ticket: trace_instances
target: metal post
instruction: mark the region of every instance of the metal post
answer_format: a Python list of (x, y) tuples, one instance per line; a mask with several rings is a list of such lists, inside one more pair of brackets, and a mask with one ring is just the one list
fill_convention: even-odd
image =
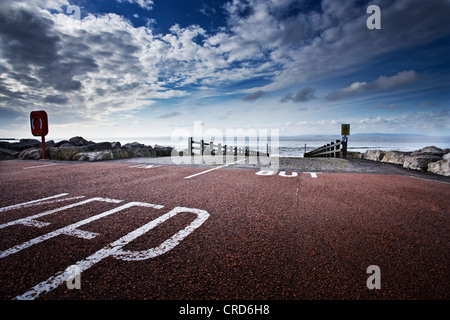
[(344, 135), (342, 140), (343, 150), (342, 149), (343, 154), (343, 158), (347, 158), (347, 146), (348, 140), (347, 142), (347, 137), (348, 136)]
[(46, 159), (45, 140), (45, 136), (42, 136), (42, 160), (45, 160)]

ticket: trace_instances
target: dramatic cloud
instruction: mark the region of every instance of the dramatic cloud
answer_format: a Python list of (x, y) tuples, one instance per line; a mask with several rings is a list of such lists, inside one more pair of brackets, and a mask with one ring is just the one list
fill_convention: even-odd
[[(338, 75), (346, 87), (330, 93), (325, 99), (331, 101), (383, 90), (405, 87), (421, 78), (414, 70), (427, 75), (427, 70), (406, 63), (396, 67), (389, 76), (378, 76), (368, 63), (384, 55), (426, 46), (450, 35), (450, 3), (446, 0), (425, 1), (419, 0), (382, 2), (382, 30), (368, 30), (366, 26), (366, 5), (357, 0), (333, 0), (311, 1), (289, 0), (231, 0), (223, 3), (205, 2), (197, 6), (186, 4), (203, 19), (188, 20), (190, 13), (184, 7), (174, 8), (183, 18), (172, 25), (162, 28), (161, 21), (166, 17), (156, 15), (158, 2), (150, 0), (126, 0), (106, 1), (97, 7), (94, 0), (90, 6), (80, 6), (82, 12), (80, 21), (65, 11), (72, 3), (67, 0), (17, 0), (0, 2), (0, 112), (5, 115), (25, 118), (32, 109), (45, 109), (54, 115), (54, 121), (60, 123), (85, 123), (95, 125), (109, 124), (115, 115), (126, 117), (133, 115), (162, 100), (181, 104), (180, 98), (192, 99), (192, 105), (197, 105), (204, 98), (229, 100), (238, 93), (246, 93), (242, 98), (233, 98), (236, 105), (268, 97), (280, 102), (314, 102), (316, 90), (306, 86), (308, 81), (321, 93), (320, 83), (308, 80), (327, 79), (333, 80)], [(361, 70), (374, 81), (344, 82), (349, 73), (356, 74)], [(422, 96), (420, 101), (436, 101), (437, 106), (442, 106), (442, 101), (435, 97)], [(162, 113), (161, 120), (176, 115), (180, 110), (171, 109), (166, 113)], [(220, 17), (221, 24), (211, 27), (214, 17)], [(364, 109), (379, 105), (379, 101), (371, 101)], [(424, 55), (424, 60), (434, 61), (439, 59)], [(276, 95), (280, 92), (291, 92), (282, 97)], [(139, 12), (129, 12), (130, 7)], [(433, 71), (441, 66), (435, 65)]]
[(332, 92), (327, 95), (326, 99), (331, 101), (350, 97), (367, 91), (376, 90), (384, 90), (407, 85), (412, 83), (418, 81), (420, 77), (414, 70), (410, 70), (408, 71), (403, 71), (391, 77), (381, 76), (373, 82), (357, 82), (353, 83), (348, 87)]
[(302, 89), (295, 94), (295, 96), (291, 93), (286, 94), (280, 101), (283, 102), (293, 101), (294, 102), (306, 102), (317, 98), (314, 95), (314, 89), (308, 87)]
[(261, 98), (266, 95), (266, 93), (260, 90), (259, 91), (249, 94), (246, 95), (241, 98), (244, 101), (249, 102), (253, 102)]
[(169, 113), (158, 116), (158, 118), (162, 119), (175, 117), (181, 114), (182, 113), (176, 112), (172, 112), (170, 113)]

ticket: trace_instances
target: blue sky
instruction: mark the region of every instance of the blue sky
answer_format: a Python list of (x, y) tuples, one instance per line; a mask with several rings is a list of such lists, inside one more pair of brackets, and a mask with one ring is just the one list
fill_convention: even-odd
[[(318, 1), (296, 0), (229, 0), (17, 0), (1, 2), (0, 8), (0, 137), (30, 138), (29, 115), (32, 110), (47, 110), (50, 126), (49, 139), (81, 135), (89, 139), (103, 138), (169, 136), (178, 129), (193, 131), (194, 121), (203, 121), (205, 129), (279, 129), (281, 135), (339, 134), (341, 123), (350, 123), (352, 133), (410, 133), (430, 135), (450, 135), (449, 75), (450, 37), (450, 1), (393, 0), (385, 1), (328, 0)], [(381, 29), (368, 29), (366, 8), (373, 4), (378, 5), (381, 12)]]

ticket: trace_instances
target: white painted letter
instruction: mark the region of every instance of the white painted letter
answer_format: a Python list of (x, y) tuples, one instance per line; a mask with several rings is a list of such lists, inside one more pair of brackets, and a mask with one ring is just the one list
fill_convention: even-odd
[(376, 5), (370, 5), (367, 9), (366, 13), (371, 14), (373, 14), (367, 19), (366, 24), (367, 28), (371, 30), (374, 29), (381, 29), (381, 12), (380, 8)]
[(276, 171), (268, 170), (262, 170), (255, 173), (257, 175), (267, 176), (271, 175), (275, 175), (277, 173)]
[(287, 171), (280, 171), (279, 176), (288, 177), (296, 177), (298, 175), (297, 172), (291, 172), (291, 175), (287, 175), (286, 172)]

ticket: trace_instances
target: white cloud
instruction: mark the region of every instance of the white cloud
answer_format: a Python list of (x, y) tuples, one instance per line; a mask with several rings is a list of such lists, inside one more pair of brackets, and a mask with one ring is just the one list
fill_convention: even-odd
[(151, 10), (153, 8), (154, 2), (153, 0), (116, 0), (121, 3), (126, 2), (133, 4), (134, 3), (138, 5), (140, 7), (147, 10)]
[(353, 96), (359, 94), (363, 92), (374, 90), (385, 90), (410, 84), (419, 80), (420, 76), (413, 70), (399, 72), (393, 76), (389, 77), (385, 76), (381, 76), (376, 80), (372, 82), (357, 82), (353, 83), (348, 87), (332, 92), (326, 96), (327, 99), (332, 101)]
[[(206, 30), (196, 25), (184, 27), (175, 24), (167, 34), (157, 34), (154, 30), (155, 20), (149, 18), (147, 27), (135, 27), (126, 19), (115, 14), (91, 15), (84, 12), (81, 22), (66, 14), (62, 8), (71, 4), (65, 0), (19, 0), (0, 3), (0, 101), (9, 111), (22, 114), (36, 107), (48, 109), (61, 116), (61, 122), (79, 121), (103, 123), (116, 113), (133, 113), (141, 110), (158, 99), (192, 96), (192, 90), (201, 88), (204, 96), (243, 93), (251, 100), (278, 89), (297, 88), (304, 81), (339, 71), (343, 72), (385, 52), (424, 44), (450, 33), (447, 21), (449, 6), (448, 1), (438, 0), (431, 2), (415, 0), (409, 2), (397, 1), (382, 5), (383, 20), (381, 32), (371, 32), (365, 27), (366, 13), (356, 1), (323, 1), (321, 7), (308, 12), (302, 11), (304, 2), (293, 0), (264, 0), (232, 1), (226, 4), (227, 24), (218, 30)], [(421, 78), (413, 69), (390, 76), (382, 76), (371, 82), (360, 81), (330, 94), (329, 99), (334, 100), (373, 90), (381, 90), (405, 86)], [(286, 101), (302, 102), (314, 99), (313, 89), (307, 88), (286, 96)], [(133, 3), (150, 11), (157, 3), (147, 0), (117, 0), (121, 2)], [(257, 88), (248, 84), (254, 79), (262, 80)]]

